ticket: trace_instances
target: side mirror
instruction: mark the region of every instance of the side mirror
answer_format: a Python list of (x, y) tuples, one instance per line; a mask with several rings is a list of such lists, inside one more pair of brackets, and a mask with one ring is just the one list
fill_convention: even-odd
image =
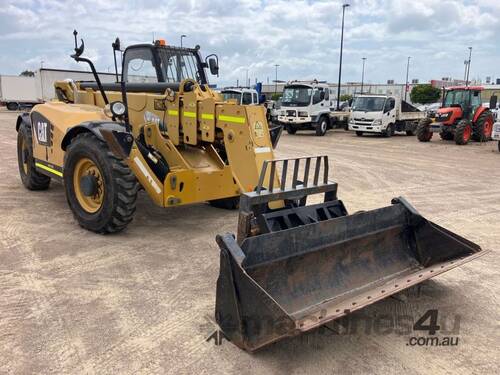
[(209, 68), (212, 75), (217, 75), (218, 77), (219, 72), (219, 68), (218, 63), (215, 57), (211, 57), (208, 61), (209, 65)]
[(490, 99), (489, 109), (495, 109), (497, 105), (497, 97), (496, 95), (492, 95)]
[(76, 60), (78, 58), (83, 54), (85, 46), (84, 43), (83, 39), (81, 39), (81, 43), (79, 47), (77, 45), (77, 37), (78, 33), (75, 29), (73, 32), (74, 38), (74, 45), (75, 45), (74, 49), (75, 53), (71, 55), (72, 58)]
[(325, 98), (325, 93), (326, 92), (322, 91), (320, 93), (320, 101), (323, 101)]
[(120, 40), (118, 37), (116, 38), (114, 43), (112, 43), (112, 47), (114, 51), (120, 51), (121, 45)]

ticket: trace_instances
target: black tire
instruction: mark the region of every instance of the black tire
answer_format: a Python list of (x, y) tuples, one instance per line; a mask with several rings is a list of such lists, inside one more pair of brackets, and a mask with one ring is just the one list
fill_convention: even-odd
[[(102, 234), (118, 232), (122, 230), (132, 221), (136, 206), (136, 201), (139, 185), (133, 173), (123, 161), (112, 154), (107, 145), (91, 133), (83, 133), (74, 138), (68, 147), (66, 152), (63, 175), (67, 200), (75, 218), (82, 227), (91, 231)], [(102, 203), (97, 212), (91, 213), (85, 210), (80, 204), (75, 194), (75, 189), (73, 179), (76, 163), (83, 158), (90, 159), (98, 168), (104, 181), (104, 194)]]
[(297, 129), (289, 125), (287, 125), (286, 128), (287, 133), (291, 135), (295, 134), (297, 131)]
[(316, 136), (324, 136), (326, 133), (329, 126), (328, 120), (325, 116), (321, 117), (318, 123), (318, 124), (315, 125), (315, 132)]
[(356, 131), (356, 136), (360, 137), (363, 136), (364, 133), (361, 131)]
[(456, 144), (459, 145), (466, 145), (472, 137), (472, 127), (470, 123), (466, 120), (461, 120), (457, 125), (455, 131), (454, 139)]
[(237, 197), (223, 198), (209, 201), (209, 204), (214, 207), (222, 209), (231, 210), (237, 209), (239, 206), (240, 197), (238, 195)]
[(430, 130), (429, 128), (430, 128), (431, 121), (429, 118), (425, 118), (421, 120), (420, 120), (416, 131), (417, 139), (421, 142), (429, 142), (431, 139), (433, 134)]
[[(493, 115), (490, 110), (485, 110), (478, 118), (473, 127), (473, 132), (472, 139), (479, 142), (486, 142), (491, 139), (491, 132), (493, 125), (494, 121), (493, 119)], [(485, 129), (487, 121), (489, 125), (488, 134), (485, 134), (486, 129)]]
[(453, 133), (448, 131), (444, 131), (439, 133), (442, 140), (449, 141), (454, 139), (454, 135)]
[(389, 124), (384, 132), (382, 133), (384, 137), (390, 137), (394, 135), (395, 131), (395, 129), (394, 124)]
[(6, 106), (8, 110), (13, 111), (19, 110), (20, 108), (19, 104), (16, 102), (8, 102)]
[(412, 122), (403, 122), (405, 132), (407, 136), (413, 136), (416, 134), (416, 130), (418, 125), (418, 123), (414, 121), (410, 121)]
[[(31, 125), (23, 121), (18, 129), (17, 142), (17, 151), (19, 172), (23, 185), (30, 190), (45, 190), (49, 188), (51, 178), (41, 173), (37, 172), (33, 155), (32, 134)], [(22, 146), (24, 141), (24, 147)]]

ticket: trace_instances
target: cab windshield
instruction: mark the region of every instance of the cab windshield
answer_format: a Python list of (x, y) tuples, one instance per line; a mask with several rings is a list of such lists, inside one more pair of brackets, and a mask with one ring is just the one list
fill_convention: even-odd
[(353, 111), (374, 112), (378, 112), (383, 110), (386, 98), (384, 97), (357, 97), (354, 101), (352, 108)]
[(181, 82), (182, 80), (190, 78), (195, 80), (200, 83), (202, 83), (196, 56), (195, 53), (189, 50), (183, 50), (176, 48), (160, 48), (159, 52), (161, 63), (161, 68), (166, 82)]
[(134, 47), (127, 50), (124, 59), (124, 82), (148, 83), (163, 82), (180, 82), (185, 79), (193, 79), (200, 83), (206, 83), (206, 78), (199, 62), (198, 56), (194, 50), (175, 48)]
[(295, 86), (291, 87), (285, 87), (282, 98), (282, 106), (306, 106), (310, 104), (312, 92), (312, 88), (305, 86)]
[(443, 105), (445, 107), (449, 107), (458, 105), (463, 106), (465, 106), (467, 102), (468, 104), (469, 99), (470, 91), (462, 90), (452, 90), (446, 92), (445, 99)]
[(240, 92), (228, 91), (223, 91), (221, 93), (223, 97), (224, 101), (226, 101), (230, 99), (236, 99), (237, 103), (240, 103), (242, 94)]

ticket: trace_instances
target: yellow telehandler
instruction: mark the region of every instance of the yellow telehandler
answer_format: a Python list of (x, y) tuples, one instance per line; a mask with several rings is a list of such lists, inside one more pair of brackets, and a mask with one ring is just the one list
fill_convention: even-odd
[[(142, 186), (157, 205), (167, 207), (207, 201), (218, 207), (240, 208), (237, 236), (225, 233), (216, 237), (220, 250), (220, 268), (216, 296), (216, 320), (228, 339), (241, 348), (252, 351), (284, 337), (304, 332), (363, 307), (473, 259), (484, 253), (479, 246), (425, 219), (403, 198), (396, 198), (389, 207), (348, 215), (345, 206), (337, 197), (337, 184), (329, 180), (329, 165), (327, 156), (314, 156), (275, 160), (273, 151), (281, 132), (280, 126), (269, 129), (264, 108), (225, 101), (209, 87), (205, 68), (218, 75), (218, 58), (214, 54), (202, 59), (199, 48), (180, 48), (166, 45), (164, 41), (128, 46), (123, 53), (121, 75), (116, 67), (116, 52), (121, 51), (118, 38), (113, 45), (117, 83), (101, 83), (92, 61), (83, 57), (84, 42), (78, 46), (76, 30), (74, 60), (88, 63), (95, 77), (95, 82), (60, 81), (54, 85), (58, 100), (38, 105), (17, 119), (19, 172), (24, 186), (32, 190), (47, 189), (52, 179), (63, 181), (68, 203), (80, 226), (99, 233), (111, 233), (124, 229), (133, 217), (138, 189)], [(323, 202), (307, 205), (307, 198), (314, 194), (323, 194)]]

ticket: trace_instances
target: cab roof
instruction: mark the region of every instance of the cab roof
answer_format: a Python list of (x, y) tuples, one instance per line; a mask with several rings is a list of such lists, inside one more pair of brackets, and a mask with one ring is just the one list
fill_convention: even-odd
[(251, 88), (245, 87), (229, 87), (219, 90), (222, 92), (234, 92), (238, 93), (251, 91), (252, 92), (256, 92), (256, 90)]
[(287, 86), (302, 86), (311, 87), (318, 86), (327, 87), (329, 86), (327, 82), (326, 81), (322, 81), (312, 80), (308, 81), (292, 80), (294, 81), (289, 81), (285, 84), (285, 88)]
[(356, 94), (355, 97), (383, 97), (396, 96), (392, 94), (388, 94), (372, 93), (364, 93), (362, 94)]
[(453, 90), (464, 90), (479, 91), (483, 91), (484, 89), (484, 87), (480, 86), (451, 86), (445, 88), (446, 91)]

